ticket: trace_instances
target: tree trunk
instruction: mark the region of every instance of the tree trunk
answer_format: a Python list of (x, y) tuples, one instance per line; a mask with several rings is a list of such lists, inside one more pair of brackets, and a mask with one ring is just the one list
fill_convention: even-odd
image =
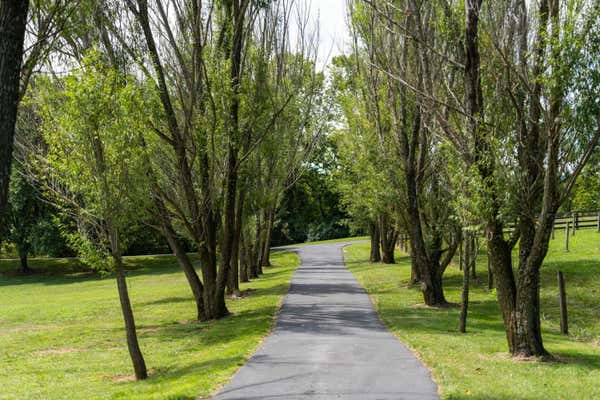
[(490, 252), (488, 247), (487, 252), (487, 261), (488, 281), (488, 290), (490, 291), (493, 289), (494, 285), (494, 278), (491, 266), (490, 256)]
[(239, 252), (239, 240), (236, 240), (236, 242), (234, 245), (231, 260), (231, 268), (229, 272), (228, 280), (227, 285), (227, 294), (232, 295), (239, 295), (240, 291), (239, 282), (240, 282), (239, 275), (240, 271)]
[(138, 341), (134, 317), (130, 301), (122, 258), (120, 249), (120, 245), (117, 233), (109, 221), (108, 226), (111, 248), (111, 253), (115, 264), (116, 278), (121, 307), (125, 325), (127, 342), (129, 353), (133, 364), (136, 380), (142, 380), (147, 378), (147, 371), (145, 363)]
[[(445, 297), (443, 287), (443, 274), (447, 265), (449, 264), (449, 260), (444, 261), (444, 263), (441, 262), (441, 256), (442, 254), (440, 250), (434, 250), (428, 257), (430, 263), (428, 268), (429, 278), (431, 284), (430, 288), (423, 290), (425, 303), (430, 306), (446, 306), (448, 303)], [(455, 249), (449, 249), (447, 256), (451, 258)]]
[(391, 225), (387, 216), (383, 215), (379, 216), (380, 243), (381, 241), (382, 256), (381, 261), (385, 264), (391, 264), (395, 263), (394, 251), (397, 239), (397, 233), (394, 226)]
[(19, 250), (18, 250), (20, 261), (21, 272), (24, 274), (29, 274), (33, 271), (29, 268), (28, 263), (28, 250), (24, 249), (19, 246)]
[(257, 229), (256, 233), (255, 242), (253, 248), (254, 249), (252, 262), (253, 262), (257, 277), (263, 274), (262, 267), (262, 260), (264, 244), (264, 230), (265, 222), (261, 219), (259, 214), (257, 218)]
[(193, 295), (196, 304), (197, 318), (200, 321), (207, 320), (203, 298), (203, 294), (204, 288), (196, 271), (173, 227), (166, 207), (158, 189), (158, 185), (154, 185), (154, 203), (156, 207), (161, 226), (160, 230), (163, 236), (167, 241), (171, 250), (175, 256), (179, 265), (183, 270)]
[(381, 262), (380, 243), (380, 239), (379, 230), (377, 224), (373, 222), (370, 222), (369, 225), (371, 243), (370, 254), (370, 262)]
[(217, 276), (216, 237), (216, 221), (211, 211), (206, 211), (207, 220), (205, 223), (205, 238), (204, 242), (198, 244), (198, 251), (200, 256), (204, 288), (203, 295), (205, 313), (208, 320), (218, 319), (227, 316), (229, 313), (225, 303), (225, 296), (224, 285), (219, 289)]
[(248, 277), (249, 272), (247, 252), (247, 247), (243, 232), (240, 236), (239, 256), (240, 264), (239, 268), (240, 268), (239, 274), (240, 282), (249, 282), (249, 275)]
[(238, 200), (236, 206), (236, 223), (234, 235), (234, 242), (232, 247), (231, 266), (228, 279), (228, 293), (239, 295), (240, 291), (239, 284), (240, 262), (240, 244), (242, 232), (243, 211), (244, 205), (244, 196), (241, 191), (238, 195)]
[[(137, 380), (142, 380), (147, 378), (147, 371), (144, 359), (139, 346), (133, 312), (131, 306), (125, 276), (122, 267), (117, 267), (116, 277), (121, 307), (125, 324), (128, 349), (134, 367), (135, 375)], [(115, 259), (115, 263), (120, 263), (120, 262)]]
[(496, 281), (497, 297), (499, 306), (502, 312), (506, 336), (510, 353), (515, 355), (516, 343), (516, 300), (517, 294), (512, 265), (511, 252), (510, 248), (506, 242), (502, 237), (502, 232), (501, 225), (492, 223), (488, 225), (488, 247), (491, 260), (490, 264)]
[(471, 239), (471, 244), (470, 249), (471, 253), (470, 258), (471, 265), (470, 263), (469, 267), (471, 274), (471, 279), (475, 282), (477, 282), (476, 265), (478, 248), (477, 244), (477, 238), (474, 234), (470, 233)]
[(466, 326), (468, 309), (469, 293), (469, 270), (471, 263), (470, 257), (471, 251), (471, 240), (469, 240), (468, 234), (464, 241), (464, 249), (463, 254), (465, 255), (462, 260), (463, 265), (462, 267), (463, 273), (463, 277), (461, 299), (461, 307), (459, 319), (459, 330), (462, 334), (466, 332)]
[(11, 172), (12, 156), (19, 99), (21, 65), (22, 65), (24, 40), (29, 4), (29, 0), (2, 0), (0, 4), (0, 110), (0, 240), (4, 234), (5, 221), (8, 208), (8, 199), (9, 183)]
[(170, 222), (171, 221), (163, 220), (163, 234), (185, 275), (192, 292), (196, 304), (197, 318), (200, 321), (204, 321), (208, 319), (206, 315), (203, 297), (204, 288), (196, 271), (181, 242), (177, 236)]
[(270, 246), (275, 212), (274, 207), (270, 207), (267, 211), (266, 216), (266, 227), (265, 238), (261, 263), (261, 265), (267, 267), (271, 266), (270, 259)]
[[(234, 285), (239, 290), (237, 279), (237, 265), (235, 273), (233, 271), (234, 267), (232, 264), (233, 255), (236, 245), (236, 235), (237, 231), (236, 214), (237, 180), (238, 176), (237, 171), (237, 149), (230, 143), (229, 148), (228, 165), (225, 206), (224, 233), (224, 241), (221, 254), (221, 266), (217, 275), (217, 296), (222, 292), (224, 297), (226, 288), (229, 283)], [(232, 275), (236, 274), (235, 284), (232, 281)]]

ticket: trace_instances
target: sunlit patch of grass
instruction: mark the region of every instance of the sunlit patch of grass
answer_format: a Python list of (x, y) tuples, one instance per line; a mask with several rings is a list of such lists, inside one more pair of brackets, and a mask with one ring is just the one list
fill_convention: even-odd
[[(458, 333), (458, 308), (434, 309), (414, 306), (423, 302), (419, 289), (409, 287), (410, 259), (405, 255), (397, 253), (397, 265), (372, 264), (368, 262), (369, 243), (352, 245), (345, 248), (346, 264), (368, 291), (382, 320), (390, 330), (415, 351), (432, 371), (443, 399), (529, 400), (570, 399), (600, 399), (600, 393), (600, 266), (600, 234), (591, 230), (579, 231), (570, 241), (570, 252), (564, 251), (564, 234), (557, 231), (542, 271), (541, 306), (544, 341), (548, 350), (558, 358), (557, 362), (516, 361), (507, 356), (507, 346), (500, 313), (494, 293), (487, 290), (487, 261), (483, 251), (478, 259), (478, 279), (471, 291), (467, 334)], [(570, 337), (562, 336), (559, 331), (559, 315), (556, 270), (562, 270), (566, 278), (569, 313)], [(446, 295), (449, 301), (459, 303), (462, 278), (461, 272), (451, 266), (446, 273), (444, 281)]]
[[(142, 382), (131, 382), (132, 369), (127, 350), (115, 280), (109, 276), (102, 277), (95, 274), (77, 275), (77, 260), (34, 260), (31, 267), (45, 270), (46, 274), (18, 277), (0, 276), (0, 399), (191, 399), (210, 395), (232, 375), (250, 356), (271, 328), (282, 297), (287, 291), (291, 277), (299, 264), (299, 258), (293, 253), (278, 252), (272, 256), (273, 267), (265, 268), (265, 274), (259, 279), (241, 286), (241, 290), (252, 289), (243, 300), (227, 301), (232, 316), (216, 322), (200, 323), (194, 321), (195, 309), (190, 290), (184, 277), (172, 256), (149, 256), (126, 258), (130, 269), (128, 281), (141, 347), (150, 371), (150, 379)], [(17, 264), (4, 261), (1, 268), (5, 271), (16, 270)]]

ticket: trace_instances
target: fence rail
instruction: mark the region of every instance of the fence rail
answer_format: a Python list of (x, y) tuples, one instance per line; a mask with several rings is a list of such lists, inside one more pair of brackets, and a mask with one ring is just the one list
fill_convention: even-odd
[[(596, 228), (599, 233), (600, 231), (600, 211), (577, 210), (557, 215), (554, 222), (554, 229), (566, 229), (568, 224), (570, 230), (576, 231), (581, 229)], [(506, 223), (506, 231), (512, 231), (514, 228), (514, 223)]]

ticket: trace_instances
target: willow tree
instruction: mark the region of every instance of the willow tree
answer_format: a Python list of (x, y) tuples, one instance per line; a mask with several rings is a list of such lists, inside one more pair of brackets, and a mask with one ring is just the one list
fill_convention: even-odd
[[(596, 89), (600, 83), (589, 65), (581, 65), (580, 60), (598, 58), (598, 16), (600, 11), (598, 2), (543, 0), (536, 5), (517, 0), (509, 9), (497, 9), (490, 4), (491, 39), (495, 49), (486, 49), (490, 56), (487, 60), (478, 54), (477, 25), (481, 2), (469, 0), (466, 4), (467, 27), (465, 38), (466, 57), (465, 80), (465, 99), (469, 113), (467, 131), (474, 139), (473, 156), (486, 191), (483, 195), (488, 206), (485, 213), (489, 251), (510, 352), (522, 356), (546, 356), (547, 352), (542, 342), (539, 299), (540, 271), (547, 252), (553, 223), (560, 206), (568, 196), (578, 176), (593, 152), (600, 138), (597, 101), (571, 100), (570, 96), (579, 94), (578, 74)], [(505, 160), (494, 154), (490, 132), (497, 133), (483, 124), (493, 125), (512, 120), (505, 144), (517, 150), (510, 166), (515, 173), (517, 191), (516, 214), (517, 222), (515, 230), (519, 237), (518, 275), (513, 270), (509, 242), (505, 237), (500, 213), (501, 197), (495, 170)], [(510, 99), (505, 113), (486, 112), (485, 101), (494, 102), (497, 95)], [(486, 67), (487, 75), (482, 74), (478, 64), (489, 60), (502, 64), (503, 74), (495, 75)], [(497, 18), (504, 12), (510, 13), (518, 23), (509, 28)], [(485, 79), (503, 89), (496, 92), (485, 90), (481, 82)], [(592, 112), (583, 124), (574, 123), (570, 116), (582, 114)], [(506, 43), (500, 43), (500, 37), (505, 39)]]
[[(598, 2), (581, 0), (543, 0), (533, 3), (520, 0), (500, 3), (466, 0), (462, 2), (439, 2), (437, 9), (438, 25), (435, 44), (421, 49), (420, 58), (427, 57), (437, 68), (426, 79), (434, 83), (416, 94), (431, 103), (430, 109), (441, 132), (463, 162), (463, 172), (476, 180), (469, 202), (486, 228), (488, 252), (496, 284), (498, 300), (503, 317), (509, 350), (515, 356), (547, 356), (541, 333), (539, 293), (541, 268), (547, 252), (554, 219), (559, 208), (568, 196), (581, 171), (592, 155), (599, 139), (597, 91), (600, 82), (592, 60), (598, 58)], [(515, 272), (511, 252), (518, 241), (519, 247), (518, 265)], [(507, 221), (516, 221), (514, 230), (509, 236), (504, 228)], [(420, 10), (431, 5), (414, 1)]]
[[(400, 181), (397, 175), (389, 173), (390, 168), (395, 169), (399, 166), (394, 162), (393, 146), (388, 145), (389, 136), (381, 134), (378, 128), (382, 122), (381, 118), (373, 117), (375, 107), (367, 89), (368, 82), (357, 66), (358, 59), (341, 56), (334, 59), (332, 69), (332, 87), (335, 92), (339, 118), (344, 121), (343, 127), (337, 131), (334, 137), (337, 145), (339, 168), (336, 172), (337, 187), (341, 194), (343, 204), (356, 222), (362, 224), (362, 228), (368, 227), (371, 239), (371, 250), (370, 261), (375, 262), (393, 263), (395, 246), (399, 230), (398, 223), (400, 212), (397, 199), (401, 194), (397, 191)], [(380, 103), (379, 108), (386, 106)]]
[(436, 67), (422, 50), (431, 48), (435, 42), (435, 31), (432, 23), (435, 7), (433, 3), (408, 0), (393, 4), (386, 1), (352, 2), (352, 26), (356, 36), (357, 57), (361, 57), (365, 66), (362, 71), (372, 104), (372, 115), (379, 136), (389, 138), (386, 142), (391, 147), (395, 162), (389, 166), (388, 172), (400, 183), (401, 191), (397, 199), (403, 224), (409, 231), (414, 280), (419, 281), (425, 304), (435, 306), (448, 305), (444, 295), (442, 277), (457, 248), (459, 235), (454, 219), (454, 212), (448, 200), (453, 194), (443, 167), (447, 163), (439, 149), (442, 144), (439, 138), (430, 99), (420, 94), (429, 90), (432, 83), (431, 76)]
[(122, 256), (126, 243), (123, 233), (131, 223), (142, 220), (145, 216), (140, 214), (149, 197), (144, 151), (138, 140), (140, 130), (145, 129), (140, 122), (141, 111), (147, 108), (136, 84), (127, 81), (93, 56), (83, 60), (80, 71), (61, 80), (60, 87), (50, 83), (38, 89), (37, 101), (42, 119), (42, 132), (44, 143), (35, 154), (36, 166), (41, 181), (45, 183), (48, 198), (52, 200), (77, 222), (78, 234), (71, 240), (81, 254), (82, 260), (95, 269), (107, 269), (115, 272), (120, 303), (125, 325), (127, 344), (137, 379), (146, 379), (147, 371), (137, 338), (134, 316), (128, 291)]

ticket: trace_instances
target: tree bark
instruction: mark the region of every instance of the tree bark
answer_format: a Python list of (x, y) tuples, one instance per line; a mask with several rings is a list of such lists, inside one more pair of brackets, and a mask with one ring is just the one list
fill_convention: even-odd
[(245, 196), (241, 191), (238, 195), (238, 200), (236, 206), (236, 221), (234, 241), (232, 249), (231, 268), (229, 272), (228, 285), (228, 293), (238, 295), (240, 291), (239, 283), (241, 266), (240, 261), (240, 245), (242, 233), (242, 228), (244, 204)]
[(126, 280), (122, 268), (118, 268), (116, 277), (120, 302), (126, 330), (126, 335), (129, 353), (133, 364), (136, 380), (143, 380), (147, 378), (147, 371), (144, 359), (140, 349), (137, 337), (135, 322), (133, 313), (130, 302)]
[(197, 318), (200, 321), (204, 321), (208, 319), (205, 310), (203, 292), (204, 292), (204, 288), (197, 273), (180, 240), (177, 236), (170, 222), (171, 221), (163, 221), (162, 227), (163, 231), (163, 234), (185, 275), (192, 292), (196, 304)]
[(266, 236), (264, 245), (263, 250), (262, 261), (261, 259), (262, 266), (268, 267), (271, 266), (270, 257), (270, 247), (272, 231), (273, 227), (275, 210), (274, 207), (269, 207), (266, 212), (266, 229), (265, 236)]
[(29, 268), (28, 263), (28, 250), (24, 249), (19, 246), (18, 253), (19, 253), (20, 263), (21, 272), (24, 274), (29, 274), (33, 271)]
[[(137, 19), (145, 39), (148, 52), (156, 77), (156, 87), (164, 113), (165, 122), (171, 137), (161, 134), (161, 138), (165, 138), (174, 151), (177, 181), (182, 194), (184, 208), (189, 214), (189, 219), (183, 217), (182, 221), (192, 238), (196, 241), (200, 258), (204, 288), (203, 294), (204, 310), (206, 319), (218, 319), (229, 314), (225, 302), (226, 269), (219, 274), (216, 255), (217, 249), (217, 240), (218, 212), (214, 201), (211, 197), (214, 191), (209, 174), (210, 166), (206, 149), (199, 153), (200, 174), (199, 181), (201, 189), (197, 193), (195, 187), (198, 180), (193, 175), (188, 157), (186, 141), (175, 112), (168, 87), (164, 69), (160, 58), (150, 21), (147, 0), (137, 0), (134, 6), (134, 1), (130, 0), (126, 3)], [(227, 175), (227, 193), (231, 184), (229, 175)], [(196, 83), (200, 86), (194, 89), (201, 90), (200, 78)], [(199, 46), (198, 37), (194, 46)]]
[(370, 262), (374, 263), (375, 262), (381, 262), (380, 243), (380, 232), (376, 223), (370, 221), (369, 226), (371, 243), (370, 252)]
[(476, 264), (478, 248), (477, 244), (477, 238), (474, 234), (470, 233), (471, 239), (471, 244), (470, 248), (471, 252), (470, 261), (471, 263), (469, 267), (471, 275), (471, 279), (475, 282), (477, 282)]
[(397, 240), (397, 232), (394, 226), (390, 222), (388, 216), (384, 215), (380, 215), (379, 220), (379, 233), (381, 245), (382, 253), (381, 261), (385, 264), (395, 264), (395, 258), (394, 253)]
[(145, 362), (142, 353), (140, 349), (136, 331), (136, 327), (128, 291), (124, 268), (122, 262), (122, 258), (116, 231), (111, 227), (109, 221), (108, 225), (111, 247), (112, 256), (115, 264), (116, 278), (121, 307), (125, 325), (127, 342), (129, 353), (133, 364), (136, 380), (143, 380), (147, 378), (147, 371)]
[(23, 49), (29, 4), (29, 0), (1, 0), (0, 5), (0, 110), (0, 240), (4, 234), (5, 221), (8, 208), (8, 196), (16, 122), (19, 102), (20, 76), (23, 57)]
[(239, 256), (240, 264), (239, 268), (240, 268), (239, 276), (240, 278), (240, 282), (249, 282), (249, 271), (247, 251), (247, 246), (246, 241), (244, 237), (243, 231), (240, 236)]

